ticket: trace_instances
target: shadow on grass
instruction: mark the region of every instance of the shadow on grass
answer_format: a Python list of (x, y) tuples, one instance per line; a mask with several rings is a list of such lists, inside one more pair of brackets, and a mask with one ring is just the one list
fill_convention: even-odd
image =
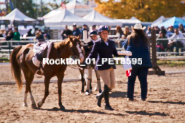
[(177, 102), (173, 102), (167, 101), (168, 102), (156, 101), (149, 101), (147, 102), (154, 103), (163, 103), (172, 104), (176, 104), (185, 105), (185, 102), (180, 102), (182, 101)]

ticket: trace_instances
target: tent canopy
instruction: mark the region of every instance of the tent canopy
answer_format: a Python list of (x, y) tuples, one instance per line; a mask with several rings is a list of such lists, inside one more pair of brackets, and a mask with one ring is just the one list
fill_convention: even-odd
[(180, 23), (183, 24), (184, 28), (185, 26), (185, 20), (182, 19), (174, 16), (175, 17), (173, 17), (158, 25), (158, 27), (165, 26), (163, 27), (167, 28), (170, 26), (174, 26), (172, 27), (178, 28), (178, 27)]
[(20, 11), (16, 8), (15, 9), (3, 18), (3, 20), (17, 21), (36, 21), (36, 20), (25, 15)]
[(164, 16), (160, 16), (158, 19), (153, 22), (151, 26), (157, 26), (162, 23), (165, 19), (165, 17)]
[(121, 25), (123, 24), (112, 19), (102, 15), (94, 10), (92, 11), (87, 15), (83, 17), (85, 19), (93, 22), (97, 22), (97, 24), (102, 25)]
[(141, 21), (134, 17), (129, 18), (131, 19), (114, 19), (118, 22), (120, 22), (124, 24), (124, 23), (133, 24), (137, 23), (141, 23)]
[(47, 26), (58, 25), (73, 25), (71, 24), (76, 23), (77, 25), (81, 25), (85, 24), (89, 25), (93, 24), (93, 23), (89, 21), (75, 15), (68, 11), (69, 10), (64, 9), (63, 10), (59, 12), (59, 13), (52, 17), (44, 20), (44, 21)]
[[(66, 7), (67, 10), (76, 15), (82, 17), (86, 15), (92, 11), (93, 9), (86, 5), (76, 0), (74, 0), (70, 1), (70, 2), (66, 4)], [(45, 19), (52, 17), (56, 15), (62, 11), (64, 9), (66, 8), (63, 8), (61, 7), (57, 9), (51, 11), (42, 17)]]

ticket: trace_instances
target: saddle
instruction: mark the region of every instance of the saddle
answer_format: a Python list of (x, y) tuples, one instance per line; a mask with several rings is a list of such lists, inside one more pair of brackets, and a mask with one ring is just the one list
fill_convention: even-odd
[(40, 42), (36, 44), (33, 46), (34, 58), (33, 56), (32, 60), (35, 66), (40, 67), (40, 65), (42, 61), (43, 58), (49, 58), (49, 55), (52, 45), (53, 42), (44, 42), (40, 43)]

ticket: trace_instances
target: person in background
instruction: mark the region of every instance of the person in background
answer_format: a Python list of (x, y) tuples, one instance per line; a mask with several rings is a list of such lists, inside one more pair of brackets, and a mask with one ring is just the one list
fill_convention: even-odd
[(120, 26), (117, 26), (116, 29), (116, 36), (117, 34), (119, 39), (122, 38), (123, 32)]
[(93, 31), (97, 31), (98, 32), (96, 28), (96, 25), (93, 25), (92, 28)]
[(86, 30), (87, 30), (87, 36), (88, 38), (89, 29), (87, 25), (85, 24), (84, 24), (82, 29), (82, 33), (80, 34), (82, 34), (81, 39), (83, 38), (83, 31)]
[(68, 38), (68, 36), (72, 35), (72, 31), (68, 29), (68, 26), (66, 24), (65, 29), (62, 33), (61, 35), (63, 40), (64, 39)]
[[(90, 33), (90, 35), (91, 41), (87, 43), (87, 47), (85, 49), (85, 56), (88, 56), (91, 51), (93, 46), (96, 41), (98, 41), (97, 35), (98, 35), (96, 30), (92, 30)], [(87, 83), (87, 87), (85, 95), (86, 93), (86, 95), (90, 95), (90, 94), (92, 91), (91, 83), (92, 81), (92, 71), (94, 67), (94, 65), (92, 64), (88, 66), (88, 69), (87, 80), (88, 78)], [(101, 89), (100, 76), (96, 70), (95, 71), (97, 79), (97, 83), (96, 90), (100, 91), (98, 92), (101, 93), (102, 91)]]
[(10, 30), (6, 36), (6, 40), (8, 41), (12, 39), (11, 31)]
[(4, 37), (2, 28), (0, 31), (0, 37)]
[(178, 28), (174, 30), (176, 32), (168, 39), (170, 39), (169, 46), (171, 51), (173, 51), (173, 48), (176, 47), (176, 51), (178, 51), (179, 48), (183, 48), (185, 46), (185, 42), (184, 38), (185, 38), (182, 33), (179, 33), (179, 29)]
[(127, 36), (131, 34), (128, 26), (125, 26), (123, 35), (123, 39), (127, 39)]
[(164, 51), (164, 48), (162, 43), (158, 42), (156, 44), (156, 50), (157, 52), (161, 52)]
[(168, 37), (168, 38), (172, 36), (174, 32), (174, 30), (173, 26), (170, 26), (168, 29), (166, 36)]
[(180, 23), (179, 26), (179, 32), (184, 33), (185, 33), (185, 31), (183, 26), (184, 25)]
[(73, 25), (73, 31), (72, 32), (73, 36), (79, 36), (81, 39), (80, 31), (78, 27), (77, 29), (75, 22)]
[[(13, 40), (18, 41), (20, 41), (20, 33), (18, 32), (18, 28), (16, 26), (14, 29), (14, 33)], [(16, 44), (19, 45), (19, 42)]]
[(48, 32), (48, 30), (44, 30), (43, 36), (44, 35), (45, 35), (47, 40), (50, 40), (50, 36)]
[[(157, 43), (161, 44), (164, 48), (165, 49), (169, 48), (168, 47), (168, 40), (166, 36), (165, 37), (164, 32), (163, 34), (161, 30), (159, 33), (159, 36), (157, 38)], [(161, 39), (166, 39), (164, 40), (159, 40)]]
[(12, 30), (12, 28), (9, 28), (7, 32), (6, 33), (6, 38), (8, 34), (8, 39), (11, 39), (9, 40), (13, 39), (14, 34)]
[(165, 37), (167, 32), (166, 30), (163, 25), (161, 28), (161, 34), (162, 32)]
[(159, 34), (160, 29), (158, 28), (160, 27), (156, 26), (154, 28), (156, 32), (156, 34)]
[(128, 100), (133, 101), (134, 99), (134, 87), (136, 79), (136, 76), (138, 76), (140, 82), (141, 88), (141, 98), (144, 102), (146, 100), (147, 96), (147, 90), (148, 86), (147, 81), (148, 69), (152, 67), (149, 50), (148, 43), (148, 39), (144, 32), (144, 26), (143, 29), (141, 24), (135, 24), (132, 31), (131, 35), (129, 35), (127, 39), (128, 39), (123, 45), (126, 50), (126, 51), (130, 51), (132, 52), (132, 56), (129, 57), (131, 58), (142, 59), (142, 64), (132, 64), (131, 76), (128, 77), (128, 83), (127, 96)]
[(32, 31), (32, 29), (29, 29), (29, 31), (27, 33), (27, 37), (30, 37), (34, 35), (31, 33)]
[(148, 27), (148, 28), (146, 32), (147, 36), (150, 34), (151, 34), (151, 27)]

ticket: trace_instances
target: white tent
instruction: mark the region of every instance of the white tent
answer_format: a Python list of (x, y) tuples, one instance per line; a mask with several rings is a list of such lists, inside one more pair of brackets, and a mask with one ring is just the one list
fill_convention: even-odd
[[(82, 3), (77, 1), (78, 0), (74, 0), (70, 1), (70, 2), (66, 4), (66, 7), (67, 10), (76, 15), (82, 17), (86, 15), (92, 11), (93, 9), (86, 5)], [(61, 7), (57, 9), (51, 11), (42, 17), (45, 19), (52, 17), (56, 15), (62, 11), (64, 9), (66, 8), (63, 8)]]
[(115, 19), (115, 20), (124, 24), (125, 23), (130, 24), (141, 23), (141, 21), (134, 17), (133, 17), (129, 19)]
[(50, 26), (63, 25), (73, 25), (71, 24), (76, 23), (77, 25), (81, 25), (85, 24), (89, 25), (93, 24), (93, 23), (89, 21), (75, 15), (68, 11), (69, 10), (63, 9), (64, 10), (60, 11), (61, 12), (52, 17), (44, 20), (46, 26)]
[(128, 20), (134, 20), (140, 22), (141, 22), (141, 21), (133, 16), (134, 17), (132, 17)]
[(165, 17), (164, 16), (160, 16), (158, 19), (153, 22), (151, 26), (157, 26), (162, 23), (165, 19)]
[(3, 20), (10, 20), (11, 22), (16, 21), (36, 21), (36, 20), (25, 15), (20, 11), (16, 8), (15, 9), (3, 18)]
[(71, 1), (67, 4), (66, 5), (67, 10), (68, 10), (72, 13), (78, 16), (83, 17), (89, 13), (94, 9), (76, 0), (73, 0)]
[(102, 25), (121, 25), (123, 24), (112, 19), (102, 15), (94, 10), (92, 11), (87, 15), (83, 17), (85, 19), (93, 22), (97, 22), (97, 24)]

